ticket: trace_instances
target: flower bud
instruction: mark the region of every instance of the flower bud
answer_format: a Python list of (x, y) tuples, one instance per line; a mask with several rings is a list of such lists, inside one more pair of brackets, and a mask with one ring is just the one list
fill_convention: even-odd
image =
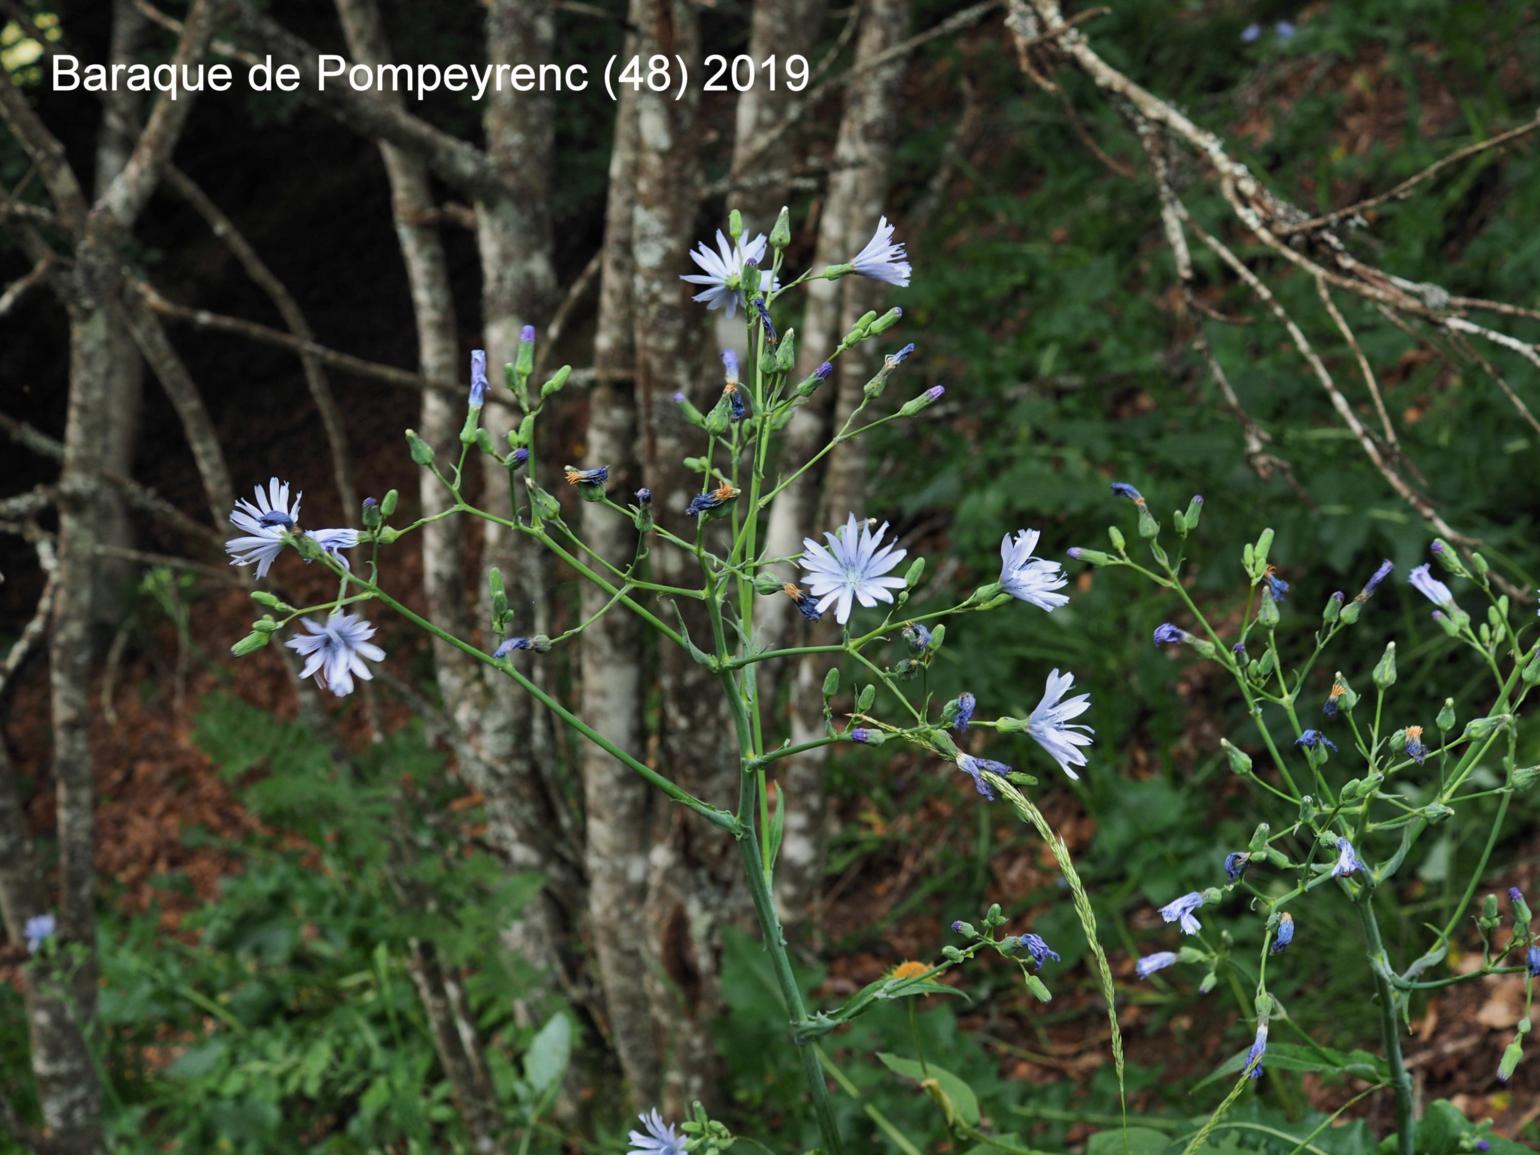
[(1388, 643), (1383, 655), (1374, 668), (1372, 678), (1376, 687), (1382, 690), (1387, 689), (1395, 684), (1397, 676), (1395, 654), (1395, 641)]
[(1504, 1083), (1510, 1080), (1523, 1056), (1521, 1041), (1517, 1037), (1504, 1049), (1497, 1071), (1497, 1078)]
[(1212, 992), (1217, 987), (1217, 973), (1213, 970), (1208, 970), (1200, 981), (1198, 988), (1199, 993), (1204, 994)]
[(790, 243), (791, 235), (788, 207), (783, 205), (769, 235), (769, 245), (776, 250), (782, 250)]
[(558, 519), (560, 515), (560, 505), (556, 498), (536, 484), (531, 477), (526, 477), (524, 481), (529, 494), (533, 511), (537, 520), (542, 519)]
[(1242, 750), (1235, 746), (1226, 739), (1221, 739), (1221, 745), (1228, 760), (1231, 771), (1239, 775), (1249, 775), (1252, 771), (1252, 759)]
[(571, 374), (572, 370), (570, 365), (563, 365), (542, 385), (540, 393), (542, 401), (558, 393), (565, 387)]
[(1124, 536), (1121, 531), (1117, 526), (1108, 526), (1108, 537), (1115, 553), (1121, 556), (1126, 553), (1126, 542)]
[(895, 306), (869, 324), (866, 336), (877, 336), (896, 325), (903, 315), (902, 307)]
[(822, 696), (826, 701), (833, 698), (838, 692), (841, 679), (840, 670), (836, 667), (832, 667), (827, 672), (824, 679), (822, 689)]
[(1343, 625), (1352, 625), (1360, 618), (1362, 610), (1362, 603), (1352, 601), (1343, 606), (1339, 614), (1339, 619)]
[(783, 373), (788, 373), (794, 368), (796, 357), (796, 329), (788, 329), (782, 336), (774, 350), (768, 372)]
[(421, 466), (428, 466), (434, 461), (434, 451), (413, 429), (406, 429), (405, 434), (409, 447), (410, 456), (413, 462)]
[(1263, 586), (1262, 595), (1256, 616), (1257, 622), (1264, 627), (1275, 627), (1279, 622), (1281, 616), (1275, 599), (1270, 588)]
[(1509, 785), (1516, 791), (1523, 792), (1533, 788), (1537, 781), (1540, 781), (1540, 767), (1534, 766), (1527, 767), (1517, 767), (1512, 770), (1509, 776)]
[(932, 387), (903, 405), (899, 411), (900, 416), (910, 417), (919, 413), (940, 399), (945, 390), (943, 386), (938, 385)]
[(1444, 704), (1437, 714), (1435, 720), (1437, 726), (1440, 731), (1446, 733), (1453, 729), (1456, 721), (1456, 716), (1453, 698), (1446, 698)]
[(741, 212), (736, 208), (729, 211), (728, 229), (729, 235), (735, 243), (743, 234), (743, 224)]
[(395, 489), (389, 489), (380, 503), (380, 511), (382, 518), (388, 519), (395, 514), (399, 500), (399, 491)]
[(857, 710), (863, 713), (869, 711), (875, 700), (877, 687), (874, 683), (869, 683), (862, 688), (857, 698)]
[(238, 658), (246, 656), (266, 646), (270, 639), (270, 632), (262, 631), (253, 631), (241, 639), (230, 648), (233, 656)]

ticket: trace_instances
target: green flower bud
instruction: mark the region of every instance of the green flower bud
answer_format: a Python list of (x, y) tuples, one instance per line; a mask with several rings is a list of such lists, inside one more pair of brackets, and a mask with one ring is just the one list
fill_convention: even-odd
[(916, 415), (936, 402), (943, 394), (944, 388), (938, 385), (932, 387), (904, 404), (899, 411), (900, 416), (911, 417)]
[(266, 646), (270, 639), (270, 634), (266, 632), (254, 631), (241, 639), (230, 648), (233, 656), (238, 658), (246, 656)]
[(371, 531), (378, 529), (382, 523), (379, 503), (371, 497), (364, 500), (361, 507), (360, 514), (361, 522), (366, 530)]
[(1236, 774), (1245, 776), (1252, 773), (1252, 760), (1249, 755), (1225, 739), (1221, 739), (1221, 745), (1228, 760), (1231, 771)]
[(1186, 532), (1191, 532), (1198, 527), (1205, 499), (1200, 495), (1195, 495), (1191, 500), (1184, 514), (1183, 520), (1185, 524)]
[(289, 612), (292, 608), (276, 595), (264, 590), (255, 590), (249, 595), (254, 602), (265, 607), (283, 612)]
[(1094, 567), (1103, 567), (1114, 563), (1117, 559), (1104, 552), (1078, 547), (1071, 547), (1067, 552), (1072, 559), (1083, 562)]
[(861, 690), (857, 699), (857, 710), (863, 713), (868, 711), (874, 703), (877, 689), (875, 684), (868, 683)]
[(560, 505), (556, 498), (536, 484), (531, 478), (526, 477), (524, 481), (529, 494), (533, 511), (537, 520), (542, 519), (558, 519), (560, 515)]
[(1498, 897), (1493, 893), (1484, 897), (1481, 913), (1478, 918), (1478, 922), (1486, 929), (1495, 929), (1500, 923)]
[(1266, 849), (1270, 831), (1270, 824), (1265, 822), (1258, 825), (1255, 829), (1248, 845), (1248, 850), (1253, 853), (1257, 853)]
[(972, 939), (978, 937), (978, 933), (971, 923), (959, 920), (953, 923), (952, 927), (953, 931), (967, 938)]
[(868, 311), (859, 318), (840, 344), (845, 347), (858, 343), (869, 335), (870, 327), (879, 315), (874, 311)]
[(1509, 785), (1516, 791), (1524, 792), (1534, 787), (1537, 781), (1540, 781), (1540, 767), (1531, 766), (1529, 767), (1517, 767), (1512, 770), (1509, 776)]
[(928, 653), (934, 653), (940, 650), (944, 643), (946, 635), (946, 628), (945, 624), (935, 626), (931, 633), (931, 640), (927, 650)]
[(1540, 681), (1540, 647), (1535, 652), (1523, 668), (1521, 672), (1521, 678), (1525, 684), (1532, 685)]
[(1200, 981), (1198, 989), (1199, 993), (1206, 994), (1211, 992), (1217, 987), (1217, 973), (1213, 970), (1209, 970)]
[(1265, 627), (1274, 627), (1279, 623), (1281, 615), (1276, 602), (1269, 587), (1263, 587), (1261, 600), (1256, 615), (1257, 622)]
[(571, 365), (562, 365), (541, 387), (540, 395), (542, 400), (555, 395), (561, 391), (567, 383), (572, 371)]
[(1038, 1000), (1044, 1003), (1050, 1002), (1053, 996), (1044, 983), (1034, 974), (1023, 969), (1024, 980), (1027, 988)]
[(833, 698), (839, 691), (841, 676), (840, 671), (836, 666), (828, 670), (823, 681), (822, 696), (826, 701)]
[(1436, 715), (1435, 722), (1440, 731), (1446, 733), (1453, 729), (1456, 721), (1456, 716), (1453, 698), (1446, 698), (1445, 703)]
[(1376, 687), (1382, 690), (1387, 689), (1395, 684), (1397, 676), (1395, 654), (1395, 641), (1388, 643), (1383, 655), (1374, 668), (1372, 678)]
[(399, 500), (399, 491), (395, 489), (389, 489), (380, 503), (380, 512), (383, 518), (388, 519), (396, 512)]
[(406, 429), (405, 434), (409, 447), (410, 456), (413, 462), (421, 466), (430, 465), (434, 459), (434, 451), (413, 429)]
[(986, 923), (989, 927), (997, 927), (1004, 924), (1006, 920), (1003, 915), (1001, 905), (997, 902), (991, 905), (986, 913), (985, 919)]
[(252, 623), (252, 632), (270, 635), (279, 631), (283, 627), (270, 615), (264, 615), (264, 617)]
[(782, 250), (789, 244), (791, 237), (791, 232), (789, 220), (789, 207), (783, 206), (769, 235), (769, 243), (772, 249)]
[(1124, 536), (1119, 528), (1115, 526), (1109, 526), (1108, 531), (1108, 537), (1115, 553), (1121, 556), (1126, 555), (1126, 542)]
[(738, 209), (731, 209), (729, 215), (728, 228), (729, 236), (736, 242), (743, 234), (743, 225), (741, 213)]
[(1522, 893), (1516, 886), (1509, 891), (1512, 912), (1517, 934), (1526, 935), (1532, 920), (1532, 914)]
[(867, 336), (877, 336), (890, 329), (902, 318), (903, 312), (902, 308), (895, 306), (870, 323), (867, 329)]
[(1138, 534), (1142, 540), (1152, 541), (1158, 537), (1160, 530), (1159, 524), (1146, 503), (1139, 503), (1137, 507), (1138, 517)]
[(1345, 625), (1352, 625), (1360, 618), (1362, 610), (1362, 604), (1355, 601), (1349, 601), (1342, 608), (1339, 614), (1339, 620)]
[(774, 349), (770, 372), (788, 373), (794, 368), (796, 357), (796, 329), (787, 329)]
[(949, 961), (956, 962), (963, 961), (964, 957), (963, 952), (954, 946), (950, 945), (942, 946), (942, 956)]
[(754, 587), (757, 594), (761, 596), (770, 596), (781, 592), (785, 584), (772, 574), (761, 572), (754, 577)]
[(1497, 1076), (1500, 1081), (1506, 1082), (1510, 1080), (1523, 1056), (1521, 1043), (1517, 1037), (1504, 1051), (1498, 1067)]

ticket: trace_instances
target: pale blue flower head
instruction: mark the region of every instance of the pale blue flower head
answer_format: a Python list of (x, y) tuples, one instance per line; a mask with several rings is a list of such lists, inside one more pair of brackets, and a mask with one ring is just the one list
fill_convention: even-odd
[(847, 624), (854, 602), (870, 609), (880, 602), (891, 604), (895, 598), (892, 591), (904, 588), (904, 579), (890, 574), (907, 555), (907, 551), (896, 548), (896, 542), (883, 543), (889, 525), (885, 521), (874, 531), (868, 522), (859, 522), (852, 512), (845, 525), (825, 534), (826, 545), (821, 545), (810, 538), (803, 539), (804, 552), (798, 564), (807, 576), (807, 584), (821, 613), (836, 605), (836, 620), (842, 625)]
[(1366, 602), (1379, 586), (1394, 571), (1394, 564), (1387, 558), (1376, 569), (1355, 597), (1355, 601), (1361, 603)]
[(646, 1134), (633, 1130), (629, 1133), (627, 1155), (685, 1155), (684, 1141), (672, 1125), (665, 1122), (656, 1108), (638, 1116)]
[(26, 919), (23, 934), (29, 954), (36, 954), (44, 942), (56, 933), (57, 925), (55, 916), (49, 912)]
[(1240, 38), (1243, 43), (1250, 44), (1257, 42), (1260, 38), (1262, 30), (1258, 23), (1251, 23), (1246, 26), (1240, 34)]
[(723, 364), (725, 381), (732, 384), (738, 383), (740, 379), (740, 371), (739, 360), (735, 351), (731, 349), (724, 349), (721, 354), (721, 359)]
[(257, 579), (263, 579), (285, 545), (284, 536), (297, 525), (302, 494), (296, 492), (290, 504), (290, 485), (272, 476), (265, 491), (260, 484), (255, 487), (255, 503), (239, 498), (228, 519), (242, 534), (226, 541), (225, 548), (231, 556), (231, 564), (240, 566), (255, 565)]
[(767, 239), (764, 234), (744, 235), (733, 245), (720, 229), (716, 232), (717, 249), (713, 251), (705, 241), (700, 243), (689, 255), (702, 272), (680, 276), (683, 281), (704, 287), (692, 299), (706, 302), (709, 310), (724, 309), (728, 320), (735, 316), (740, 297), (743, 272), (746, 264), (757, 264), (767, 249)]
[(901, 287), (909, 286), (912, 271), (904, 244), (893, 241), (894, 227), (883, 215), (872, 238), (850, 263), (856, 273)]
[(1320, 731), (1312, 728), (1304, 730), (1295, 741), (1295, 745), (1306, 748), (1324, 748), (1334, 752), (1338, 751), (1337, 745), (1329, 738)]
[(305, 535), (314, 541), (324, 552), (332, 557), (346, 569), (350, 568), (347, 558), (342, 555), (341, 550), (355, 548), (359, 543), (360, 535), (357, 530), (350, 528), (332, 528), (310, 531), (305, 531)]
[(1178, 922), (1182, 933), (1188, 935), (1196, 934), (1201, 928), (1201, 924), (1193, 913), (1204, 904), (1203, 895), (1197, 891), (1188, 893), (1160, 908), (1159, 913), (1165, 923)]
[(1074, 767), (1088, 764), (1082, 748), (1092, 745), (1094, 731), (1090, 726), (1070, 721), (1085, 712), (1090, 706), (1089, 694), (1081, 694), (1065, 697), (1074, 686), (1074, 674), (1053, 669), (1047, 677), (1044, 694), (1028, 719), (1027, 731), (1055, 761), (1069, 778), (1079, 780)]
[(1157, 972), (1173, 965), (1179, 960), (1176, 952), (1166, 951), (1160, 951), (1144, 956), (1136, 961), (1135, 968), (1138, 978), (1144, 979)]
[(383, 661), (386, 652), (369, 641), (376, 629), (359, 614), (334, 612), (322, 623), (306, 617), (301, 623), (309, 632), (308, 636), (295, 637), (284, 643), (307, 659), (300, 673), (301, 678), (315, 675), (319, 683), (340, 698), (355, 690), (355, 678), (371, 680), (373, 676), (365, 661)]
[(1359, 857), (1348, 839), (1340, 836), (1337, 840), (1338, 858), (1331, 871), (1331, 877), (1339, 877), (1359, 872), (1365, 869), (1365, 865)]
[(1409, 582), (1415, 589), (1438, 607), (1447, 610), (1454, 606), (1453, 594), (1445, 584), (1432, 576), (1430, 564), (1425, 563), (1413, 569), (1409, 575)]
[(1032, 556), (1040, 538), (1039, 530), (1017, 530), (1014, 538), (1008, 532), (1002, 539), (1000, 585), (1011, 596), (1049, 612), (1069, 602), (1068, 596), (1056, 592), (1069, 584), (1058, 562)]
[(1176, 626), (1172, 623), (1167, 622), (1159, 625), (1153, 633), (1153, 641), (1156, 646), (1172, 645), (1190, 643), (1197, 640), (1192, 634)]

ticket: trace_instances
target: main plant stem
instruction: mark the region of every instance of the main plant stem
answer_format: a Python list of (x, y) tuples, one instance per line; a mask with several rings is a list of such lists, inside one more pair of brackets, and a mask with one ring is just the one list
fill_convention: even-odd
[(1381, 1012), (1381, 1023), (1388, 1066), (1396, 1097), (1398, 1121), (1398, 1155), (1413, 1155), (1415, 1123), (1412, 1081), (1404, 1061), (1395, 1006), (1395, 993), (1388, 977), (1391, 970), (1372, 903), (1373, 890), (1365, 888), (1357, 903), (1367, 947), (1370, 955)]

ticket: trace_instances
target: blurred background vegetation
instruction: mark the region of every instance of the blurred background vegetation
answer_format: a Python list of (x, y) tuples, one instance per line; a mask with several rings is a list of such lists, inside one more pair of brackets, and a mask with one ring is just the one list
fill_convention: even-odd
[[(577, 991), (525, 1005), (531, 968), (500, 944), (500, 929), (539, 892), (540, 878), (507, 871), (477, 836), (478, 796), (448, 770), (443, 737), (394, 707), (384, 742), (311, 731), (282, 704), (283, 682), (227, 663), (223, 645), (244, 627), (244, 596), (198, 572), (140, 567), (99, 683), (99, 1048), (112, 1150), (393, 1152), (470, 1150), (406, 961), (422, 939), (464, 978), (504, 1115), (531, 1150), (616, 1151), (630, 1116)], [(867, 513), (891, 520), (955, 590), (989, 579), (1003, 529), (1039, 525), (1050, 556), (1101, 543), (1117, 508), (1107, 482), (1135, 482), (1161, 512), (1205, 495), (1194, 591), (1215, 608), (1244, 604), (1238, 547), (1267, 524), (1295, 612), (1312, 617), (1335, 588), (1354, 592), (1383, 557), (1405, 570), (1423, 560), (1431, 531), (1364, 457), (1282, 331), (1213, 262), (1198, 256), (1199, 294), (1242, 325), (1198, 321), (1277, 464), (1260, 476), (1177, 307), (1176, 277), (1140, 149), (1116, 105), (1064, 69), (1057, 99), (1027, 82), (998, 11), (907, 54), (886, 209), (910, 247), (916, 280), (901, 296), (914, 373), (948, 388), (923, 425), (889, 426), (865, 458)], [(1223, 1095), (1208, 1074), (1244, 1045), (1244, 998), (1225, 984), (1201, 997), (1182, 976), (1132, 985), (1131, 958), (1161, 945), (1152, 911), (1245, 841), (1256, 819), (1224, 768), (1217, 740), (1242, 728), (1212, 679), (1149, 644), (1174, 607), (1133, 583), (1086, 571), (1069, 608), (955, 631), (929, 677), (941, 699), (968, 688), (1001, 714), (1030, 712), (1040, 666), (1063, 665), (1094, 695), (1095, 757), (1079, 784), (1041, 770), (1040, 803), (1075, 851), (1120, 977), (1132, 1108), (1159, 1135), (1185, 1134)], [(1528, 121), (1540, 102), (1540, 19), (1530, 4), (1427, 0), (1292, 3), (1126, 0), (1084, 26), (1106, 59), (1225, 138), (1235, 155), (1305, 211), (1324, 211), (1393, 186), (1457, 149)], [(933, 958), (951, 923), (996, 902), (1064, 954), (1046, 1007), (1022, 992), (1014, 971), (968, 970), (967, 1000), (929, 1000), (917, 1020), (928, 1052), (971, 1080), (998, 1131), (1043, 1152), (1072, 1149), (1119, 1117), (1102, 1015), (1070, 905), (1041, 846), (976, 805), (956, 776), (880, 750), (834, 760), (827, 870), (803, 956), (814, 1005), (830, 1004), (908, 957)], [(233, 94), (199, 104), (177, 153), (300, 299), (325, 345), (406, 367), (417, 353), (376, 150), (296, 99)], [(1478, 366), (1355, 300), (1343, 302), (1412, 462), (1441, 513), (1531, 594), (1539, 574), (1536, 435)], [(1540, 308), (1540, 148), (1530, 137), (1453, 167), (1346, 234), (1373, 263), (1460, 293)], [(192, 329), (178, 335), (239, 481), (325, 453), (310, 401), (287, 353)], [(715, 1044), (726, 1065), (712, 1108), (781, 1151), (803, 1150), (797, 1072), (765, 1033), (781, 1014), (754, 940), (728, 932)], [(1478, 989), (1421, 1004), (1410, 1045), (1423, 1091), (1531, 1146), (1540, 1140), (1534, 1064), (1503, 1089), (1491, 1078), (1502, 1039)], [(838, 1101), (858, 1150), (954, 1151), (935, 1106), (869, 1057), (909, 1048), (908, 1012), (894, 1009), (829, 1042), (848, 1083)], [(1351, 1080), (1278, 1069), (1234, 1110), (1215, 1150), (1368, 1152), (1388, 1117), (1364, 1104), (1302, 1148), (1293, 1142), (1362, 1087)], [(558, 282), (570, 284), (602, 241), (612, 116), (601, 101), (559, 99), (552, 191)], [(1281, 996), (1298, 1025), (1344, 1052), (1373, 1039), (1376, 1010), (1340, 978), (1356, 945), (1345, 910), (1341, 924), (1306, 927)], [(6, 416), (57, 436), (65, 424), (67, 341), (61, 311), (36, 293), (10, 310), (0, 354)], [(145, 216), (136, 259), (175, 278), (179, 299), (222, 314), (265, 316), (268, 308), (175, 201)], [(415, 395), (337, 374), (362, 492), (406, 481), (398, 430), (415, 422)], [(34, 662), (6, 688), (6, 740), (35, 830), (50, 835), (46, 668)], [(1398, 577), (1357, 630), (1364, 666), (1393, 635), (1409, 669), (1460, 699), (1444, 640)], [(480, 53), (477, 5), (384, 7), (403, 58), (462, 61)], [(133, 476), (186, 511), (201, 501), (169, 402), (148, 393)], [(1450, 835), (1409, 886), (1393, 940), (1435, 920), (1479, 846)], [(36, 1119), (23, 1000), (15, 983), (0, 985), (0, 1089), (22, 1119)], [(557, 8), (559, 58), (593, 61), (620, 47), (621, 15), (603, 3)], [(1367, 420), (1368, 401), (1308, 279), (1274, 282)], [(26, 540), (1, 541), (0, 632), (17, 637), (43, 587)], [(479, 343), (472, 234), (445, 231), (464, 349)], [(1493, 888), (1540, 876), (1535, 802), (1523, 799), (1519, 833), (1499, 847)], [(86, 100), (28, 90), (68, 147), (87, 153), (96, 122)], [(42, 6), (89, 52), (104, 53), (110, 22), (82, 0)], [(13, 444), (4, 451), (5, 497), (53, 477), (56, 464)], [(330, 5), (273, 4), (274, 14), (317, 43), (337, 41)], [(743, 5), (702, 10), (704, 43), (732, 50), (748, 35)], [(731, 104), (705, 102), (706, 176), (722, 177)], [(1540, 401), (1535, 368), (1501, 349), (1487, 354), (1520, 396)], [(428, 653), (398, 638), (406, 689), (432, 696)], [(477, 110), (444, 98), (429, 105), (436, 124), (474, 138)], [(1226, 215), (1218, 194), (1193, 181), (1187, 204), (1216, 231)], [(806, 156), (828, 158), (838, 110), (811, 118)], [(816, 220), (822, 194), (816, 175), (793, 191), (793, 221)], [(29, 170), (21, 151), (0, 140), (0, 177), (15, 190)], [(956, 6), (918, 0), (910, 28), (938, 26)], [(29, 266), (8, 230), (0, 239), (7, 282)], [(716, 197), (697, 214), (702, 237), (732, 203)], [(1451, 1121), (1427, 1152), (1456, 1151), (1462, 1126)], [(145, 549), (174, 553), (180, 546), (147, 527)], [(832, 43), (849, 13), (830, 9), (822, 33)], [(346, 518), (319, 484), (307, 502)], [(1028, 749), (999, 755), (1033, 767)]]

